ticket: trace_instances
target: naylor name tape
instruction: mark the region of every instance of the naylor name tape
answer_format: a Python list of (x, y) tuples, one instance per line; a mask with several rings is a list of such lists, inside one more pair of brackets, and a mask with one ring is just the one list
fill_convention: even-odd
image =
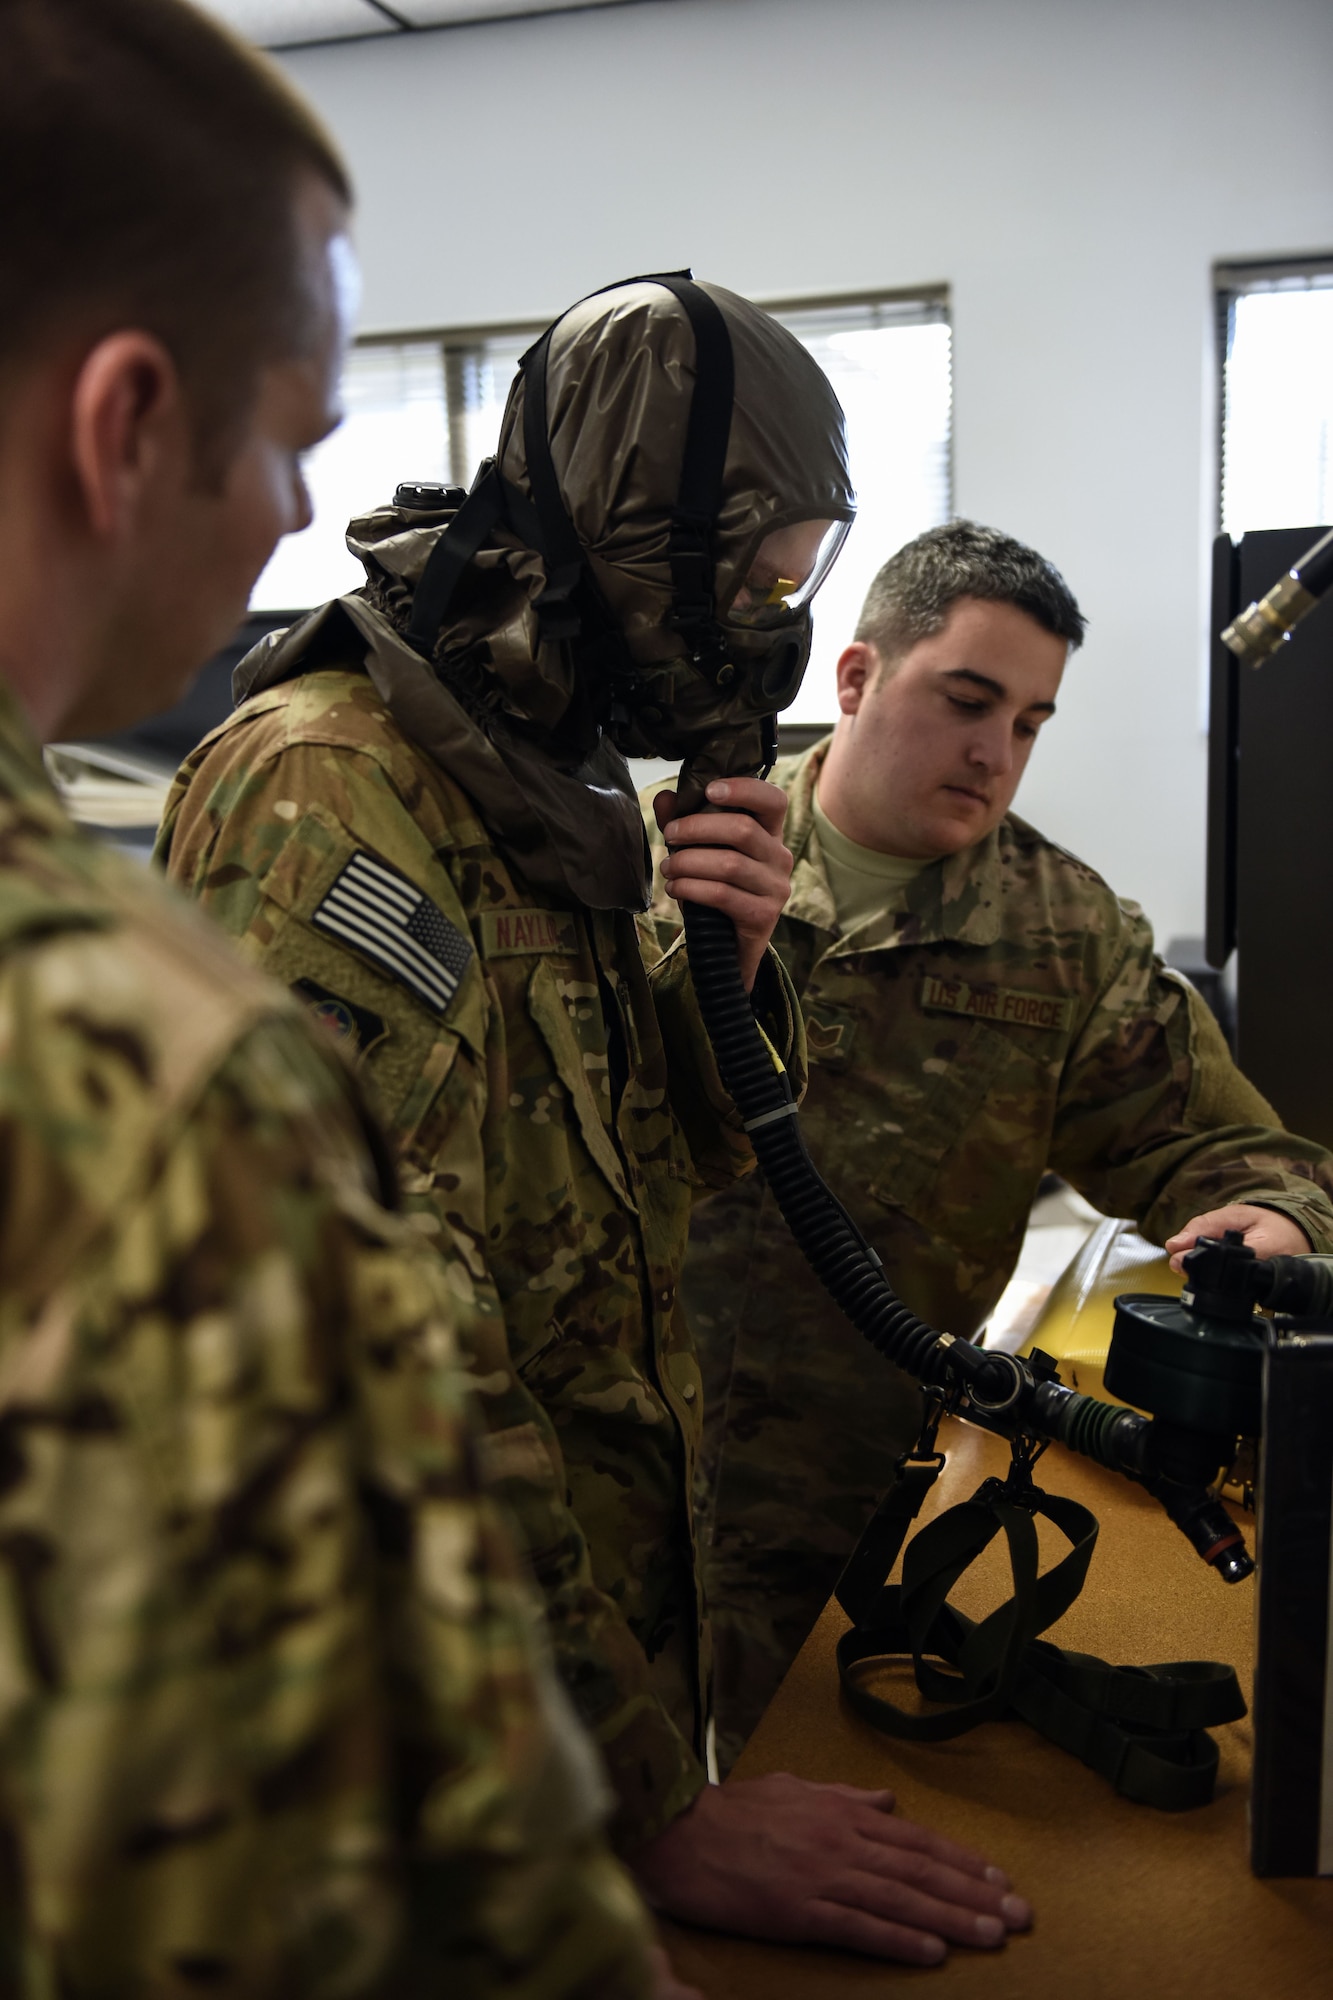
[(541, 954), (576, 955), (579, 949), (578, 926), (572, 917), (541, 909), (507, 909), (483, 912), (480, 919), (484, 955), (491, 959), (521, 955)]
[(985, 985), (971, 985), (967, 982), (927, 975), (922, 982), (921, 1003), (925, 1010), (942, 1012), (1009, 1025), (1054, 1032), (1068, 1030), (1072, 1021), (1073, 1004), (1071, 998)]

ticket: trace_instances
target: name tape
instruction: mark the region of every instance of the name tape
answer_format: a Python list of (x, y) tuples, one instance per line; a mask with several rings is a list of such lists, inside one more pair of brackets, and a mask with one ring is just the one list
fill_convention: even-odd
[(579, 949), (578, 929), (574, 919), (549, 910), (537, 909), (507, 909), (484, 912), (480, 917), (484, 953), (489, 958), (535, 954), (576, 955)]

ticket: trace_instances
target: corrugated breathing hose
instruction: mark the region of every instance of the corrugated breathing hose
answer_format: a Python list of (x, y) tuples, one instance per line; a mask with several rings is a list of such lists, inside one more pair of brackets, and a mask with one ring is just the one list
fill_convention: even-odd
[(688, 901), (682, 905), (688, 955), (701, 1013), (727, 1090), (740, 1111), (761, 1170), (802, 1253), (838, 1307), (876, 1351), (930, 1389), (964, 1384), (973, 1411), (996, 1430), (1007, 1430), (1006, 1411), (1029, 1427), (1118, 1472), (1141, 1477), (1145, 1419), (1122, 1407), (1069, 1390), (1057, 1382), (1035, 1380), (1030, 1370), (1011, 1356), (989, 1353), (933, 1329), (905, 1307), (887, 1280), (879, 1258), (818, 1171), (806, 1148), (788, 1077), (757, 1021), (740, 974), (736, 933), (728, 916)]

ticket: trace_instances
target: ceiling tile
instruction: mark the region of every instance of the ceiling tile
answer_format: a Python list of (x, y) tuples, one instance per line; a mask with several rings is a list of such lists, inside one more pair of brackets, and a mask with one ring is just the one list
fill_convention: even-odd
[(204, 7), (248, 39), (265, 47), (277, 47), (370, 34), (395, 33), (392, 21), (365, 0), (197, 0)]
[(390, 0), (393, 10), (417, 27), (435, 26), (498, 17), (511, 17), (565, 9), (617, 4), (620, 0)]

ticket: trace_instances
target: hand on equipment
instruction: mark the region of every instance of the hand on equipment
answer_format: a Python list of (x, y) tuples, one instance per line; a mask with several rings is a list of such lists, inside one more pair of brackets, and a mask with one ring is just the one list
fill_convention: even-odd
[(691, 901), (722, 910), (736, 926), (745, 989), (750, 990), (789, 892), (793, 858), (781, 839), (787, 800), (779, 788), (761, 779), (744, 777), (710, 782), (705, 793), (714, 810), (674, 819), (675, 791), (658, 792), (653, 804), (660, 829), (674, 850), (661, 865), (666, 892), (678, 902)]
[(1182, 1258), (1200, 1236), (1220, 1240), (1228, 1230), (1240, 1232), (1249, 1248), (1262, 1258), (1284, 1255), (1304, 1255), (1311, 1251), (1311, 1244), (1301, 1226), (1280, 1211), (1250, 1204), (1232, 1204), (1193, 1218), (1163, 1246), (1170, 1256), (1172, 1269), (1183, 1274)]
[(632, 1864), (644, 1894), (661, 1913), (707, 1927), (773, 1942), (816, 1943), (925, 1966), (941, 1963), (951, 1945), (994, 1947), (1031, 1922), (1031, 1906), (1010, 1890), (1007, 1876), (970, 1851), (909, 1821), (893, 1817), (894, 1794), (839, 1784), (814, 1784), (783, 1772), (706, 1788), (682, 1817), (638, 1855)]

